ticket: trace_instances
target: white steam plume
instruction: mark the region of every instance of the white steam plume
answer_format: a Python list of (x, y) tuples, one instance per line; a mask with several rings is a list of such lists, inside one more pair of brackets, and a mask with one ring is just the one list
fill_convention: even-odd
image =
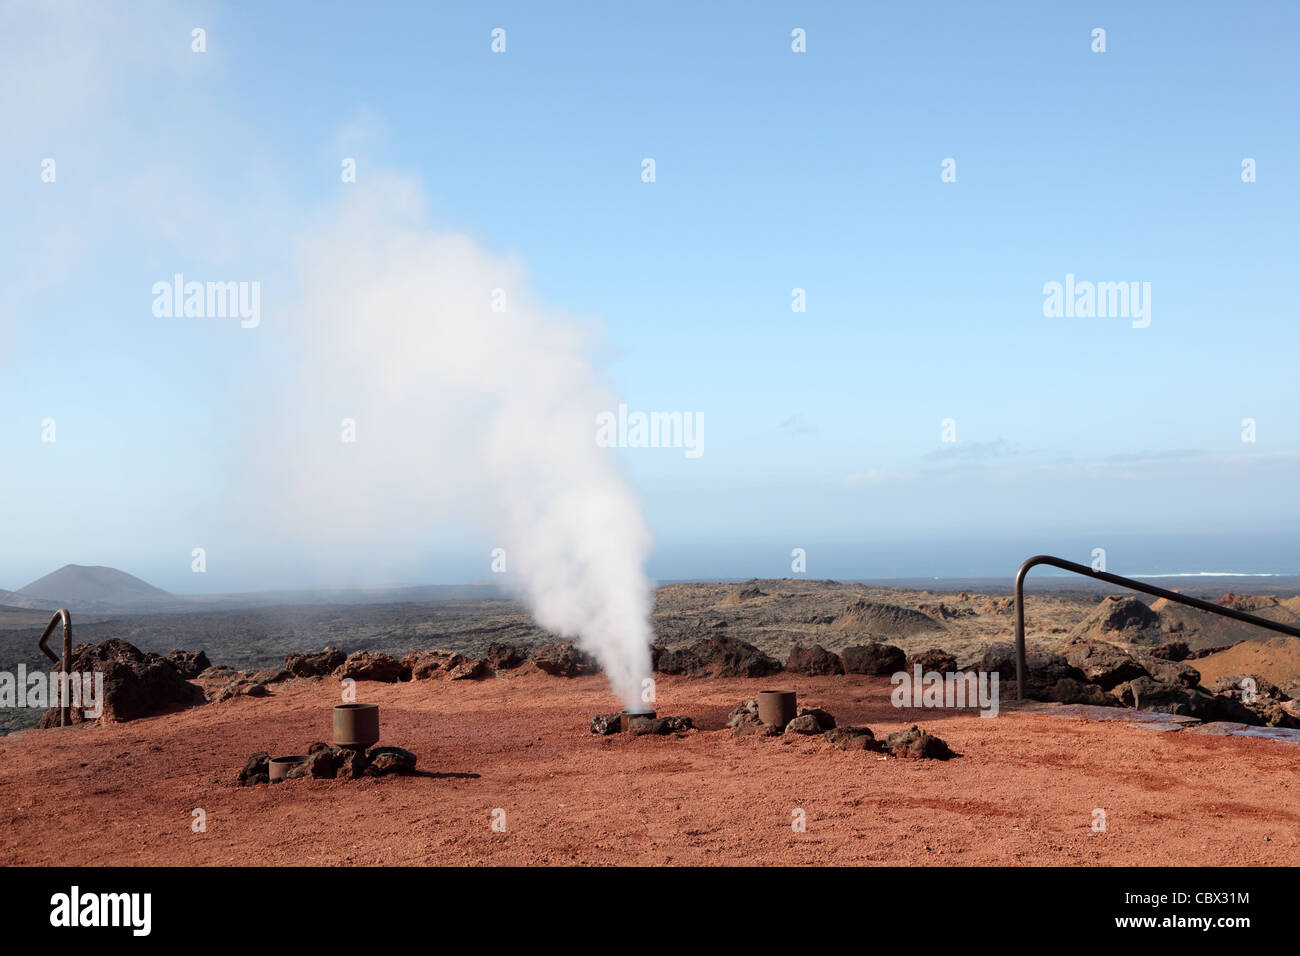
[[(617, 402), (593, 370), (593, 330), (532, 300), (517, 263), (487, 251), (469, 237), (429, 227), (419, 192), (403, 179), (372, 175), (304, 240), (299, 275), (302, 297), (290, 319), (297, 372), (279, 415), (280, 432), (268, 450), (276, 480), (288, 482), (277, 497), (280, 522), (337, 546), (383, 539), (394, 547), (417, 551), (432, 517), (451, 518), (479, 509), (506, 550), (507, 565), (539, 625), (578, 642), (601, 662), (614, 692), (627, 706), (638, 706), (643, 679), (650, 675), (652, 589), (643, 569), (651, 541), (638, 502), (595, 437), (596, 415)], [(342, 417), (356, 421), (356, 444), (343, 446), (336, 429)], [(275, 330), (271, 306), (264, 305), (265, 324)], [(494, 296), (504, 296), (505, 311), (493, 311)]]

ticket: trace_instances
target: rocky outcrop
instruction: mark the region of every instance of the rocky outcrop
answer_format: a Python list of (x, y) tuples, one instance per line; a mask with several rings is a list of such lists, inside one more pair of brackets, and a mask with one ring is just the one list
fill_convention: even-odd
[(1222, 606), (1250, 613), (1258, 614), (1269, 609), (1278, 607), (1281, 603), (1277, 597), (1272, 595), (1239, 594), (1232, 592), (1226, 592), (1216, 603)]
[(1259, 720), (1239, 702), (1229, 697), (1211, 694), (1200, 688), (1164, 682), (1148, 676), (1142, 676), (1118, 685), (1110, 693), (1124, 705), (1132, 708), (1194, 717), (1206, 722), (1227, 721), (1256, 724)]
[(690, 717), (682, 716), (668, 716), (664, 717), (633, 717), (629, 722), (628, 732), (632, 736), (655, 735), (665, 735), (684, 732), (694, 728), (693, 722)]
[(289, 769), (286, 774), (286, 779), (296, 779), (302, 777), (317, 779), (332, 779), (336, 777), (341, 750), (322, 743), (313, 745), (305, 761)]
[(403, 748), (390, 746), (373, 747), (367, 754), (368, 764), (364, 771), (367, 776), (377, 777), (393, 774), (408, 774), (414, 772), (417, 760), (415, 754)]
[(978, 610), (980, 615), (993, 616), (1010, 614), (1015, 610), (1015, 597), (990, 598), (984, 601)]
[(747, 699), (740, 702), (728, 716), (727, 727), (733, 730), (733, 736), (775, 736), (781, 734), (781, 729), (773, 725), (766, 724), (758, 719), (758, 708), (756, 699)]
[(799, 706), (797, 712), (797, 717), (810, 716), (816, 721), (820, 731), (824, 731), (836, 728), (836, 723), (835, 718), (828, 712), (818, 707)]
[(1152, 648), (1149, 652), (1150, 656), (1173, 662), (1181, 662), (1193, 655), (1187, 643), (1181, 640), (1174, 640)]
[[(694, 729), (693, 719), (687, 716), (658, 716), (633, 716), (629, 721), (628, 733), (633, 736), (652, 735), (664, 735), (684, 732)], [(608, 736), (621, 732), (621, 715), (617, 713), (597, 714), (590, 722), (590, 729), (593, 734)]]
[(751, 644), (725, 635), (717, 635), (704, 638), (689, 646), (674, 650), (660, 650), (655, 667), (659, 672), (669, 674), (684, 674), (693, 678), (712, 677), (761, 677), (773, 675), (781, 670), (781, 664)]
[(338, 679), (364, 680), (390, 683), (401, 681), (403, 674), (403, 668), (401, 663), (390, 655), (367, 651), (357, 651), (347, 656), (344, 662), (333, 671), (333, 676)]
[[(1216, 681), (1210, 690), (1201, 685), (1202, 675), (1176, 641), (1154, 653), (1140, 649), (1132, 653), (1106, 642), (1077, 637), (1065, 646), (1064, 662), (1050, 651), (1032, 650), (1027, 653), (1029, 697), (1063, 703), (1126, 707), (1192, 717), (1208, 722), (1223, 721), (1256, 725), (1290, 726), (1285, 692), (1264, 681), (1255, 703), (1244, 701), (1236, 680)], [(1014, 646), (1004, 643), (989, 646), (980, 664), (987, 670), (997, 670), (1005, 678), (1014, 676)]]
[(1076, 638), (1066, 645), (1065, 656), (1069, 664), (1080, 671), (1088, 682), (1097, 684), (1108, 690), (1121, 683), (1148, 675), (1140, 663), (1129, 653), (1109, 643), (1085, 638)]
[(850, 646), (840, 651), (840, 656), (845, 672), (852, 674), (863, 674), (879, 676), (891, 675), (904, 669), (906, 662), (906, 656), (903, 650), (896, 646), (880, 642), (872, 642), (867, 644)]
[(448, 680), (480, 680), (495, 676), (495, 669), (487, 658), (469, 658), (457, 652), (441, 650), (409, 652), (399, 662), (405, 680), (443, 679)]
[[(1065, 656), (1039, 648), (1027, 649), (1027, 695), (1034, 700), (1101, 706), (1122, 706), (1161, 711), (1204, 719), (1251, 722), (1250, 715), (1229, 701), (1220, 700), (1200, 686), (1201, 674), (1186, 661), (1172, 659), (1182, 656), (1184, 648), (1174, 645), (1149, 651), (1129, 652), (1106, 642), (1077, 638), (1065, 646)], [(1015, 645), (1001, 642), (988, 646), (978, 667), (1000, 673), (1004, 696), (1014, 696)]]
[(942, 630), (942, 625), (931, 617), (918, 611), (891, 604), (859, 599), (849, 605), (836, 618), (833, 626), (838, 630), (874, 637), (908, 636), (916, 634)]
[(320, 652), (301, 654), (288, 654), (285, 659), (285, 667), (294, 677), (323, 677), (331, 674), (346, 661), (347, 655), (340, 649), (332, 646), (328, 646)]
[(463, 659), (460, 655), (447, 651), (433, 650), (435, 651), (417, 651), (408, 653), (402, 657), (399, 663), (403, 672), (409, 680), (424, 680), (444, 676), (449, 664)]
[(896, 757), (914, 759), (931, 759), (946, 760), (956, 756), (949, 746), (939, 738), (919, 729), (915, 724), (905, 730), (888, 735), (884, 744), (884, 750)]
[(783, 733), (787, 735), (814, 735), (824, 733), (816, 719), (810, 715), (803, 715), (795, 718), (786, 724)]
[[(750, 735), (766, 737), (786, 735), (793, 736), (822, 737), (831, 749), (844, 750), (874, 750), (880, 748), (872, 731), (864, 726), (838, 727), (834, 716), (821, 708), (805, 706), (799, 707), (797, 715), (783, 728), (768, 725), (759, 720), (757, 701), (753, 699), (741, 700), (728, 717), (727, 726), (733, 730), (733, 736), (745, 736)], [(928, 748), (934, 746), (927, 742), (924, 746)]]
[(527, 659), (527, 655), (521, 650), (513, 645), (498, 642), (494, 642), (489, 644), (486, 650), (486, 659), (496, 671), (511, 669), (521, 666)]
[(762, 591), (759, 587), (752, 585), (739, 588), (728, 593), (721, 603), (725, 606), (734, 606), (752, 600), (768, 596), (766, 592)]
[(590, 729), (593, 734), (608, 736), (621, 732), (621, 716), (618, 712), (609, 714), (599, 714), (593, 717), (590, 722)]
[(269, 754), (265, 752), (258, 752), (249, 756), (244, 766), (237, 776), (237, 781), (240, 786), (246, 786), (269, 783)]
[[(1032, 687), (1047, 687), (1064, 678), (1083, 679), (1083, 674), (1071, 665), (1064, 655), (1051, 650), (1037, 647), (1027, 647), (1026, 652), (1027, 683)], [(986, 647), (984, 653), (975, 666), (977, 670), (989, 673), (997, 673), (1003, 686), (1017, 679), (1016, 646), (1009, 642), (993, 642)]]
[[(403, 748), (388, 746), (373, 747), (368, 751), (334, 746), (324, 742), (315, 742), (308, 748), (307, 759), (291, 767), (285, 775), (286, 779), (355, 779), (414, 773), (417, 759), (415, 754)], [(269, 782), (267, 752), (252, 754), (238, 776), (239, 784), (245, 786)]]
[(1151, 677), (1161, 682), (1193, 689), (1201, 684), (1201, 676), (1198, 670), (1187, 663), (1171, 660), (1140, 652), (1133, 654), (1135, 659)]
[(366, 775), (369, 765), (369, 761), (366, 752), (358, 749), (340, 748), (331, 748), (335, 751), (334, 756), (335, 778), (340, 779), (359, 779)]
[(206, 693), (206, 698), (209, 703), (218, 704), (234, 698), (243, 696), (252, 697), (265, 697), (271, 694), (265, 682), (256, 681), (245, 675), (240, 675), (219, 685), (210, 687)]
[[(188, 708), (206, 702), (203, 690), (183, 678), (174, 664), (158, 654), (143, 652), (127, 641), (113, 638), (98, 644), (82, 643), (73, 650), (70, 663), (72, 673), (103, 675), (102, 710), (99, 719), (108, 722), (127, 721)], [(59, 707), (45, 711), (37, 726), (43, 728), (59, 726)], [(70, 716), (72, 723), (81, 723), (93, 718), (86, 717), (81, 708), (71, 707)], [(53, 666), (52, 671), (62, 673), (62, 661)]]
[(482, 680), (495, 676), (495, 670), (487, 659), (464, 659), (447, 669), (446, 676), (448, 680)]
[[(1289, 694), (1267, 679), (1243, 674), (1223, 676), (1215, 680), (1210, 689), (1218, 696), (1228, 698), (1241, 705), (1255, 717), (1259, 725), (1286, 728), (1300, 728), (1295, 702)], [(1253, 692), (1247, 690), (1250, 681), (1254, 681)]]
[(768, 737), (782, 735), (783, 729), (776, 726), (763, 723), (756, 718), (743, 720), (733, 728), (733, 736), (751, 736)]
[(786, 666), (786, 670), (813, 676), (841, 675), (845, 673), (845, 668), (839, 656), (816, 644), (811, 647), (797, 646), (792, 647)]
[(227, 665), (211, 665), (197, 675), (196, 679), (205, 682), (226, 681), (239, 676), (240, 672), (236, 669)]
[(731, 729), (748, 720), (758, 721), (758, 708), (756, 699), (747, 699), (741, 701), (729, 714), (726, 726)]
[(957, 662), (955, 656), (939, 648), (931, 648), (931, 649), (909, 657), (906, 663), (909, 670), (919, 663), (923, 673), (936, 672), (942, 674), (955, 673), (957, 669)]
[[(1026, 651), (1026, 694), (1030, 699), (1073, 704), (1087, 704), (1099, 706), (1121, 706), (1102, 686), (1088, 680), (1079, 669), (1071, 665), (1065, 656), (1052, 650), (1030, 646)], [(989, 645), (975, 666), (975, 670), (999, 674), (1000, 696), (1013, 698), (1016, 694), (1016, 646), (1008, 642), (996, 642)]]
[(827, 743), (832, 749), (845, 750), (865, 750), (874, 749), (875, 745), (874, 733), (868, 727), (837, 727), (824, 732), (823, 736)]
[(175, 668), (182, 678), (188, 681), (197, 677), (205, 670), (210, 667), (211, 663), (203, 650), (194, 651), (178, 650), (171, 651), (165, 658)]
[(1204, 647), (1192, 651), (1188, 659), (1201, 659), (1225, 651), (1231, 650), (1239, 644), (1247, 643), (1244, 641), (1227, 644), (1217, 645)]
[(1039, 700), (1050, 701), (1065, 704), (1081, 704), (1095, 706), (1122, 706), (1121, 702), (1098, 685), (1081, 681), (1067, 676), (1041, 688), (1033, 697)]
[(195, 680), (204, 692), (209, 703), (221, 703), (237, 697), (265, 697), (270, 695), (272, 686), (293, 678), (288, 670), (281, 668), (269, 668), (253, 672), (239, 671), (226, 667), (208, 667)]
[(828, 712), (820, 708), (800, 706), (798, 710), (797, 716), (785, 726), (784, 733), (792, 734), (819, 735), (836, 728), (835, 718)]
[(1166, 642), (1159, 613), (1135, 597), (1127, 596), (1108, 596), (1102, 600), (1098, 607), (1071, 632), (1071, 637), (1098, 641), (1158, 645)]
[(543, 646), (534, 653), (532, 659), (538, 668), (550, 675), (570, 678), (585, 675), (599, 673), (599, 665), (594, 658), (579, 649), (571, 642), (555, 642)]
[(953, 620), (965, 617), (970, 617), (976, 614), (975, 609), (971, 608), (953, 607), (943, 602), (922, 604), (918, 606), (917, 610), (939, 621)]

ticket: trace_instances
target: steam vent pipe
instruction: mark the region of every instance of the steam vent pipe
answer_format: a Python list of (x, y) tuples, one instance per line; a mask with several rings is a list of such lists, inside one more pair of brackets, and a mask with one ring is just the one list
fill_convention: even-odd
[(350, 703), (335, 706), (333, 710), (333, 740), (336, 746), (363, 750), (372, 746), (380, 739), (379, 714), (378, 704)]
[(296, 766), (303, 763), (308, 759), (308, 755), (289, 755), (270, 759), (268, 763), (268, 778), (270, 783), (282, 782), (287, 778), (287, 774)]
[(766, 690), (758, 693), (758, 718), (762, 723), (782, 729), (796, 717), (796, 691)]
[(624, 733), (629, 733), (631, 729), (632, 720), (639, 718), (653, 719), (657, 716), (656, 712), (652, 710), (646, 710), (644, 711), (623, 711), (620, 715), (620, 731)]

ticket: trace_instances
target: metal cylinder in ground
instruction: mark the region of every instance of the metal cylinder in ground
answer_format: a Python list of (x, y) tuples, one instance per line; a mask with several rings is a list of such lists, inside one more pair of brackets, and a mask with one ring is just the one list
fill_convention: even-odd
[(762, 723), (779, 728), (784, 728), (796, 715), (796, 691), (783, 691), (769, 690), (759, 692), (758, 699), (758, 718)]
[(352, 704), (336, 705), (333, 710), (333, 741), (336, 746), (363, 749), (374, 745), (380, 738), (378, 704)]
[(620, 728), (621, 732), (626, 733), (630, 732), (631, 722), (635, 718), (655, 719), (657, 715), (655, 711), (623, 711), (620, 716)]
[(295, 766), (304, 762), (308, 759), (308, 755), (294, 755), (273, 758), (268, 761), (268, 776), (270, 784), (283, 781), (290, 770)]

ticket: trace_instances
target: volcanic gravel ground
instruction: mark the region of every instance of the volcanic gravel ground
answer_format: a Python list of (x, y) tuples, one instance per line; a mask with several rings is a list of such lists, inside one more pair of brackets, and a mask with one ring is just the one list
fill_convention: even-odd
[[(1290, 797), (1300, 783), (1296, 746), (1257, 739), (1219, 738), (1007, 711), (994, 719), (892, 708), (884, 678), (660, 679), (658, 712), (691, 715), (702, 729), (683, 737), (594, 737), (586, 726), (592, 714), (615, 710), (602, 677), (571, 679), (510, 672), (485, 682), (359, 683), (359, 698), (380, 703), (383, 742), (415, 751), (422, 775), (353, 781), (297, 780), (274, 786), (238, 787), (235, 776), (250, 752), (297, 753), (330, 736), (330, 709), (340, 698), (334, 679), (280, 684), (271, 698), (245, 698), (133, 723), (24, 733), (0, 740), (0, 864), (834, 864), (1055, 864), (1294, 865), (1300, 862), (1300, 809)], [(946, 740), (963, 757), (946, 762), (883, 759), (877, 753), (831, 751), (819, 737), (735, 738), (722, 725), (737, 701), (778, 685), (798, 690), (801, 704), (824, 706), (843, 724), (868, 724), (879, 737), (915, 722)], [(1107, 832), (1091, 831), (1094, 807), (1106, 810)], [(206, 833), (190, 829), (195, 807), (206, 812)], [(795, 809), (806, 813), (806, 833), (790, 828)], [(492, 832), (493, 811), (505, 810), (505, 832)]]

